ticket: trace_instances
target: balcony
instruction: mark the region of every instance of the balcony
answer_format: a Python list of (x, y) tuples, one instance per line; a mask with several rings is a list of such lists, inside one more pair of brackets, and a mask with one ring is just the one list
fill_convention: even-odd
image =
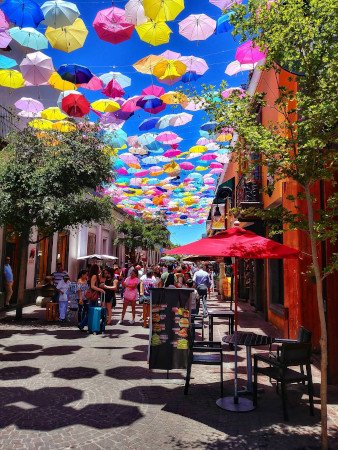
[(262, 208), (262, 205), (260, 189), (260, 180), (252, 180), (248, 181), (243, 175), (239, 180), (239, 181), (236, 187), (236, 207), (241, 209), (256, 208)]

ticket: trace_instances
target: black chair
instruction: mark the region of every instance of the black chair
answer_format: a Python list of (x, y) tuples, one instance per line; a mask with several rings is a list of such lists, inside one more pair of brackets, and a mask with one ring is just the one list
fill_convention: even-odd
[(204, 341), (204, 319), (203, 315), (196, 315), (192, 314), (191, 317), (191, 323), (193, 339), (195, 342), (195, 338), (196, 330), (201, 330), (201, 333), (202, 341)]
[(216, 365), (220, 366), (220, 376), (221, 380), (220, 383), (221, 392), (221, 396), (223, 396), (223, 355), (222, 346), (221, 342), (207, 341), (203, 341), (195, 342), (191, 340), (189, 351), (188, 364), (186, 377), (185, 384), (184, 394), (187, 395), (189, 387), (192, 366), (193, 364), (206, 365)]
[[(283, 343), (278, 357), (257, 354), (254, 355), (254, 381), (253, 385), (254, 391), (254, 396), (253, 400), (256, 407), (257, 403), (257, 378), (259, 373), (277, 381), (277, 393), (278, 391), (278, 382), (281, 386), (284, 419), (288, 421), (289, 419), (286, 405), (287, 399), (286, 384), (298, 383), (307, 381), (308, 385), (307, 384), (311, 415), (314, 415), (313, 390), (311, 367), (311, 343)], [(289, 368), (297, 366), (306, 366), (306, 374)], [(260, 367), (258, 364), (259, 361), (268, 364), (270, 367)]]

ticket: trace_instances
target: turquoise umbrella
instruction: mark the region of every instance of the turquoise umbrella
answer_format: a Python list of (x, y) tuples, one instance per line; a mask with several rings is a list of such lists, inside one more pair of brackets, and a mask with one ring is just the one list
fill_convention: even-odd
[(17, 41), (21, 45), (25, 47), (31, 48), (35, 50), (48, 49), (48, 41), (46, 37), (41, 33), (35, 29), (30, 27), (22, 28), (17, 27), (13, 27), (8, 31), (13, 40)]
[(0, 68), (3, 69), (9, 69), (16, 66), (17, 64), (17, 63), (14, 59), (1, 55), (0, 56)]
[(77, 6), (73, 3), (67, 1), (59, 0), (54, 0), (50, 1), (47, 1), (40, 7), (45, 17), (44, 22), (49, 26), (55, 28), (59, 28), (67, 26), (72, 25), (77, 18), (79, 17), (80, 13)]
[(118, 130), (110, 131), (105, 133), (103, 138), (103, 142), (115, 148), (118, 148), (123, 146), (126, 142), (127, 138), (127, 134), (121, 129), (116, 129)]

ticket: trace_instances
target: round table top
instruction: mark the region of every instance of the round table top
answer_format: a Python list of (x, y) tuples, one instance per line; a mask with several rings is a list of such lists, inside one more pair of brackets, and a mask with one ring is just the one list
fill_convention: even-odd
[(233, 344), (237, 343), (237, 345), (254, 346), (258, 346), (269, 345), (274, 342), (275, 338), (268, 336), (262, 335), (258, 335), (252, 332), (244, 332), (240, 331), (230, 335), (223, 336), (222, 341), (229, 344)]

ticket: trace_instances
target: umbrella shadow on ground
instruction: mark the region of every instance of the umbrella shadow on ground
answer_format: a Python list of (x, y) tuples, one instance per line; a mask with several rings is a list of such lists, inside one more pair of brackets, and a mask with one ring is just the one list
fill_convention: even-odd
[(106, 370), (105, 376), (116, 379), (121, 380), (129, 380), (150, 379), (151, 377), (151, 372), (146, 368), (139, 366), (119, 366)]
[(97, 369), (85, 367), (78, 366), (76, 367), (63, 368), (52, 372), (53, 376), (59, 378), (68, 380), (85, 379), (93, 378), (94, 377), (100, 373)]
[(148, 340), (149, 340), (149, 336), (145, 334), (135, 334), (131, 336), (131, 337), (139, 339)]
[(40, 369), (38, 368), (27, 366), (16, 366), (12, 367), (8, 367), (0, 369), (0, 380), (7, 381), (12, 380), (27, 379), (32, 377), (40, 373)]
[(14, 425), (20, 429), (46, 431), (50, 431), (79, 424), (99, 429), (107, 429), (130, 425), (143, 417), (138, 407), (121, 404), (112, 403), (102, 404), (91, 404), (87, 405), (81, 409), (76, 409), (67, 405), (75, 401), (79, 401), (83, 396), (83, 391), (78, 389), (62, 387), (58, 388), (50, 387), (31, 391), (25, 388), (20, 387), (10, 388), (0, 388), (0, 403), (1, 407), (0, 418), (0, 427), (2, 428)]
[[(9, 348), (11, 353), (5, 354), (0, 354), (0, 361), (4, 362), (7, 361), (25, 361), (35, 359), (41, 356), (63, 356), (72, 354), (76, 351), (82, 349), (82, 346), (69, 346), (65, 345), (65, 346), (55, 346), (44, 348), (41, 347), (41, 349), (37, 351), (31, 351), (23, 352), (22, 349), (23, 346), (16, 346), (21, 348), (21, 351), (21, 352), (14, 353), (11, 345)], [(7, 350), (7, 347), (4, 347), (3, 350)]]
[[(258, 408), (245, 414), (225, 411), (216, 405), (216, 401), (220, 396), (219, 383), (206, 383), (202, 384), (190, 384), (189, 394), (185, 396), (183, 386), (173, 388), (157, 385), (133, 387), (122, 391), (121, 399), (135, 403), (163, 406), (161, 410), (196, 421), (215, 429), (215, 442), (205, 441), (197, 436), (195, 442), (180, 440), (179, 436), (171, 439), (172, 449), (202, 449), (263, 448), (300, 448), (319, 448), (320, 416), (317, 408), (314, 417), (310, 416), (307, 395), (302, 395), (305, 390), (300, 387), (296, 396), (289, 392), (289, 403), (288, 408), (291, 422), (283, 422), (281, 398), (276, 395), (273, 387), (264, 386), (266, 393), (259, 398)], [(225, 387), (225, 396), (233, 396), (232, 383), (226, 382)], [(219, 432), (226, 434), (224, 440), (219, 438)], [(333, 438), (338, 439), (338, 433), (333, 431)]]

